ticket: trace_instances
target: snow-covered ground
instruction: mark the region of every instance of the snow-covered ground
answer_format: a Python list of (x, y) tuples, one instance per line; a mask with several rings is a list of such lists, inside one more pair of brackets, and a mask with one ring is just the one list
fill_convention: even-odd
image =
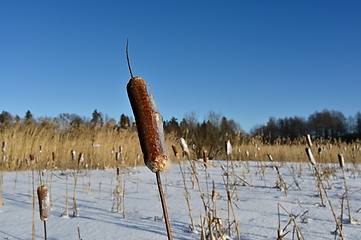
[[(73, 217), (72, 200), (74, 188), (73, 172), (45, 171), (44, 181), (50, 188), (52, 208), (50, 217), (46, 222), (48, 239), (78, 239), (78, 226), (83, 240), (98, 239), (168, 239), (162, 215), (162, 210), (155, 175), (145, 167), (124, 169), (123, 175), (120, 210), (116, 211), (117, 206), (112, 207), (115, 199), (114, 192), (116, 184), (116, 173), (115, 169), (86, 171), (79, 172), (76, 196), (77, 216)], [(314, 172), (310, 164), (290, 163), (282, 164), (267, 162), (244, 162), (234, 162), (234, 171), (229, 176), (235, 218), (239, 221), (241, 239), (277, 239), (278, 219), (278, 203), (285, 209), (280, 208), (280, 224), (283, 229), (291, 218), (284, 209), (296, 216), (296, 223), (305, 239), (335, 239), (332, 233), (337, 227), (328, 201), (322, 191), (326, 207), (319, 206), (321, 202)], [(189, 231), (190, 220), (181, 172), (178, 164), (173, 164), (168, 172), (161, 174), (171, 226), (173, 239), (201, 239), (201, 216), (204, 216), (204, 208), (199, 190), (195, 180), (193, 188), (190, 164), (185, 161), (182, 165), (186, 178), (196, 231)], [(31, 178), (33, 172), (6, 172), (3, 177), (3, 206), (0, 206), (0, 239), (31, 239), (32, 231), (32, 209), (31, 194), (33, 190)], [(227, 199), (224, 169), (226, 169), (226, 161), (211, 161), (216, 167), (205, 170), (202, 164), (196, 163), (199, 178), (206, 201), (210, 208), (214, 207), (211, 197), (213, 180), (218, 194), (216, 202), (217, 214), (222, 220), (222, 224), (226, 227), (228, 215)], [(346, 239), (359, 239), (361, 228), (357, 221), (361, 216), (361, 182), (360, 172), (351, 165), (345, 167), (345, 176), (350, 198), (351, 214), (353, 218), (353, 225), (349, 221), (346, 198), (344, 204), (342, 229)], [(341, 216), (341, 198), (345, 191), (342, 173), (337, 165), (327, 165), (329, 176), (328, 180), (323, 182), (337, 217)], [(38, 203), (36, 201), (35, 220), (35, 239), (43, 239), (43, 223), (40, 219)], [(69, 217), (65, 217), (66, 178), (64, 173), (68, 173)], [(279, 166), (287, 191), (281, 191), (276, 185), (280, 186), (279, 177), (274, 165)], [(289, 232), (284, 239), (292, 239), (294, 223), (291, 223), (284, 231)], [(232, 224), (231, 239), (238, 239)], [(39, 182), (39, 174), (35, 172), (35, 190)], [(231, 212), (231, 221), (235, 220)], [(89, 183), (92, 189), (90, 194)]]

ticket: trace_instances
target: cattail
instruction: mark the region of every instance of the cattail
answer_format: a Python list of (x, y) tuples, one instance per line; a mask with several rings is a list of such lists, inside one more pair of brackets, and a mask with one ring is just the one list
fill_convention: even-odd
[(17, 161), (17, 165), (19, 166), (21, 162), (21, 161), (20, 157)]
[(208, 159), (207, 152), (207, 150), (203, 150), (203, 162), (206, 163), (207, 163)]
[(29, 156), (30, 158), (30, 162), (33, 163), (35, 162), (35, 158), (34, 154), (30, 154)]
[(3, 156), (2, 159), (2, 163), (5, 163), (6, 161), (6, 156)]
[(172, 149), (174, 154), (176, 158), (179, 158), (179, 154), (177, 150), (176, 146), (172, 145)]
[(248, 158), (249, 156), (249, 151), (247, 150), (246, 149), (245, 154)]
[(76, 154), (75, 150), (71, 150), (71, 156), (73, 161), (77, 160), (76, 159)]
[(39, 148), (39, 152), (41, 155), (42, 151), (42, 145), (40, 145)]
[(312, 143), (311, 138), (309, 134), (306, 134), (306, 139), (309, 147), (312, 147)]
[(229, 140), (228, 139), (225, 143), (226, 154), (227, 156), (232, 155), (232, 146)]
[(172, 237), (165, 199), (160, 176), (160, 171), (165, 170), (168, 165), (168, 157), (166, 153), (166, 148), (163, 130), (163, 122), (150, 87), (147, 88), (145, 81), (140, 77), (133, 77), (128, 54), (128, 43), (127, 41), (126, 51), (126, 55), (131, 78), (127, 85), (127, 91), (129, 99), (135, 118), (140, 143), (143, 154), (145, 164), (151, 171), (155, 173), (160, 197), (167, 230), (168, 239), (172, 240)]
[(40, 186), (37, 188), (37, 192), (39, 201), (40, 219), (45, 222), (48, 218), (50, 214), (50, 198), (47, 185), (42, 185), (44, 186)]
[(119, 162), (120, 156), (120, 152), (116, 152), (115, 157), (117, 162), (118, 160)]
[(311, 149), (310, 148), (306, 148), (305, 150), (309, 159), (309, 160), (313, 166), (314, 164), (315, 166), (316, 162), (312, 153)]
[(79, 155), (78, 160), (78, 165), (81, 165), (84, 161), (84, 154), (82, 151)]
[(140, 77), (132, 77), (127, 86), (127, 91), (130, 102), (135, 118), (141, 147), (144, 157), (145, 165), (153, 172), (163, 171), (166, 167), (168, 162), (168, 157), (166, 153), (166, 148), (163, 130), (163, 121), (149, 86), (148, 90), (145, 81)]
[(56, 153), (54, 152), (52, 152), (52, 161), (54, 162), (56, 157)]
[(318, 153), (321, 157), (322, 153), (322, 148), (320, 146), (318, 149)]
[(183, 152), (183, 156), (186, 155), (189, 159), (190, 157), (190, 152), (186, 142), (183, 137), (182, 139), (181, 137), (180, 142), (180, 144)]
[(5, 152), (6, 148), (6, 142), (4, 142), (6, 141), (2, 142), (2, 152)]
[(344, 161), (344, 157), (342, 153), (339, 153), (338, 156), (339, 164), (341, 169), (343, 169), (345, 165)]
[(267, 155), (270, 161), (273, 161), (273, 159), (272, 155), (267, 153)]
[(212, 196), (212, 202), (215, 203), (217, 198), (217, 194), (214, 182), (213, 180)]

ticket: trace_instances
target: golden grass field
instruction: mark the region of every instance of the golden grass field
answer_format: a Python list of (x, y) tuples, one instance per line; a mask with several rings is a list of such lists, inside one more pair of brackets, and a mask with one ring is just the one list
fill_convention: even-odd
[[(64, 130), (58, 129), (52, 124), (32, 124), (26, 125), (16, 124), (9, 126), (1, 126), (0, 141), (6, 145), (1, 154), (1, 169), (5, 171), (25, 170), (29, 168), (30, 155), (34, 156), (36, 164), (36, 169), (41, 169), (57, 167), (57, 169), (81, 168), (88, 167), (104, 169), (125, 166), (144, 165), (137, 132), (123, 129), (120, 130), (111, 126), (93, 126), (81, 125), (77, 128)], [(309, 162), (304, 149), (308, 146), (304, 137), (292, 142), (286, 139), (281, 139), (274, 144), (263, 143), (260, 137), (252, 137), (242, 141), (232, 140), (232, 159), (239, 160), (269, 161), (269, 154), (276, 161), (286, 161)], [(358, 141), (348, 144), (340, 140), (330, 139), (315, 139), (312, 148), (317, 162), (327, 162), (338, 163), (338, 153), (343, 153), (346, 162), (361, 163), (361, 147)], [(165, 138), (170, 158), (176, 160), (172, 152), (172, 144), (181, 151), (178, 137), (173, 134), (166, 134)], [(223, 149), (214, 159), (226, 159), (227, 157)], [(78, 167), (78, 158), (80, 153), (84, 153), (84, 163)], [(72, 160), (71, 150), (76, 151), (76, 160)], [(115, 155), (121, 148), (121, 152), (118, 162)], [(322, 148), (322, 154), (318, 154), (318, 148)], [(186, 139), (188, 143), (193, 143), (192, 139)], [(206, 145), (205, 150), (209, 150)], [(53, 152), (55, 156), (53, 161)]]

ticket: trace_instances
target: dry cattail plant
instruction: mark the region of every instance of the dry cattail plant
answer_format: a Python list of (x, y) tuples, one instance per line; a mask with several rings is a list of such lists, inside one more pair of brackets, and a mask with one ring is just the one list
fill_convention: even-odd
[(42, 185), (37, 188), (37, 192), (39, 204), (40, 219), (44, 222), (44, 238), (45, 240), (47, 239), (46, 222), (50, 214), (50, 196), (49, 194), (47, 185)]
[(4, 153), (6, 149), (6, 143), (4, 140), (2, 143), (2, 152)]
[(172, 145), (172, 149), (175, 157), (178, 159), (179, 158), (179, 154), (175, 145)]
[(127, 91), (132, 110), (135, 117), (135, 121), (137, 126), (139, 140), (143, 154), (145, 164), (152, 172), (156, 173), (156, 177), (157, 181), (163, 209), (163, 214), (165, 219), (168, 239), (172, 239), (172, 235), (163, 191), (159, 172), (165, 170), (168, 165), (168, 157), (166, 153), (166, 148), (163, 130), (163, 122), (150, 87), (147, 88), (145, 81), (140, 77), (133, 77), (128, 54), (128, 43), (127, 41), (126, 51), (126, 55), (131, 78), (127, 85)]
[(337, 215), (336, 215), (332, 204), (328, 196), (328, 194), (325, 187), (324, 186), (322, 181), (321, 176), (317, 168), (315, 159), (314, 158), (312, 152), (310, 148), (307, 148), (305, 149), (309, 159), (315, 171), (318, 181), (318, 186), (320, 193), (321, 200), (322, 202), (322, 206), (325, 206), (323, 200), (321, 188), (322, 188), (324, 192), (330, 206), (335, 222), (340, 235), (343, 240), (344, 238), (341, 225), (340, 223), (339, 223)]
[(187, 156), (188, 159), (190, 159), (190, 152), (187, 144), (184, 138), (182, 138), (180, 139), (180, 143), (182, 150), (183, 154), (183, 158), (185, 156)]
[(312, 142), (311, 138), (309, 134), (306, 134), (306, 140), (309, 147), (312, 147)]
[(232, 146), (230, 142), (230, 140), (228, 140), (225, 142), (225, 146), (226, 152), (227, 157), (232, 155)]
[(344, 157), (342, 153), (339, 153), (338, 156), (338, 158), (340, 166), (341, 169), (344, 182), (345, 193), (346, 197), (348, 211), (349, 219), (349, 223), (352, 224), (352, 219), (350, 207), (350, 202), (348, 193), (348, 189), (346, 183), (345, 175), (344, 172), (344, 168), (345, 164), (344, 161)]

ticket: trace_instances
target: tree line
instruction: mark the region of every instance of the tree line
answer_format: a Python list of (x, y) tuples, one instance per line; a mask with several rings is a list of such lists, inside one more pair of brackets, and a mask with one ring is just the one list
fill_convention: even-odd
[[(325, 109), (321, 112), (313, 112), (307, 119), (299, 116), (280, 118), (270, 117), (268, 123), (253, 127), (250, 133), (244, 132), (239, 124), (232, 119), (228, 119), (220, 114), (210, 110), (203, 121), (199, 121), (198, 116), (195, 112), (186, 113), (183, 119), (179, 121), (173, 117), (169, 120), (163, 121), (165, 133), (172, 134), (178, 139), (182, 137), (192, 144), (193, 150), (200, 156), (202, 153), (203, 149), (209, 149), (209, 157), (216, 156), (220, 149), (224, 148), (224, 142), (230, 140), (235, 144), (241, 144), (253, 137), (261, 137), (263, 142), (268, 142), (272, 144), (277, 139), (286, 139), (293, 140), (309, 134), (314, 138), (340, 138), (345, 141), (349, 141), (361, 139), (361, 112), (347, 118), (339, 111), (330, 111)], [(23, 119), (18, 116), (13, 116), (4, 110), (0, 115), (0, 124), (14, 124), (20, 121), (24, 124), (40, 124), (49, 123), (58, 126), (59, 129), (73, 129), (84, 125), (89, 127), (100, 126), (111, 127), (115, 129), (127, 129), (131, 131), (136, 131), (136, 125), (133, 118), (122, 114), (118, 121), (107, 116), (95, 109), (91, 118), (82, 117), (76, 114), (63, 113), (54, 118), (42, 118), (34, 119), (30, 111), (27, 111)]]
[(347, 119), (342, 112), (333, 110), (331, 111), (326, 109), (321, 112), (316, 111), (307, 118), (299, 117), (298, 116), (281, 118), (277, 119), (274, 117), (270, 117), (268, 123), (254, 127), (251, 131), (251, 135), (261, 135), (268, 141), (272, 143), (279, 138), (289, 138), (291, 141), (306, 134), (310, 134), (314, 138), (332, 138), (341, 139), (348, 142), (358, 139), (361, 139), (361, 113), (357, 112), (354, 116), (349, 116)]

